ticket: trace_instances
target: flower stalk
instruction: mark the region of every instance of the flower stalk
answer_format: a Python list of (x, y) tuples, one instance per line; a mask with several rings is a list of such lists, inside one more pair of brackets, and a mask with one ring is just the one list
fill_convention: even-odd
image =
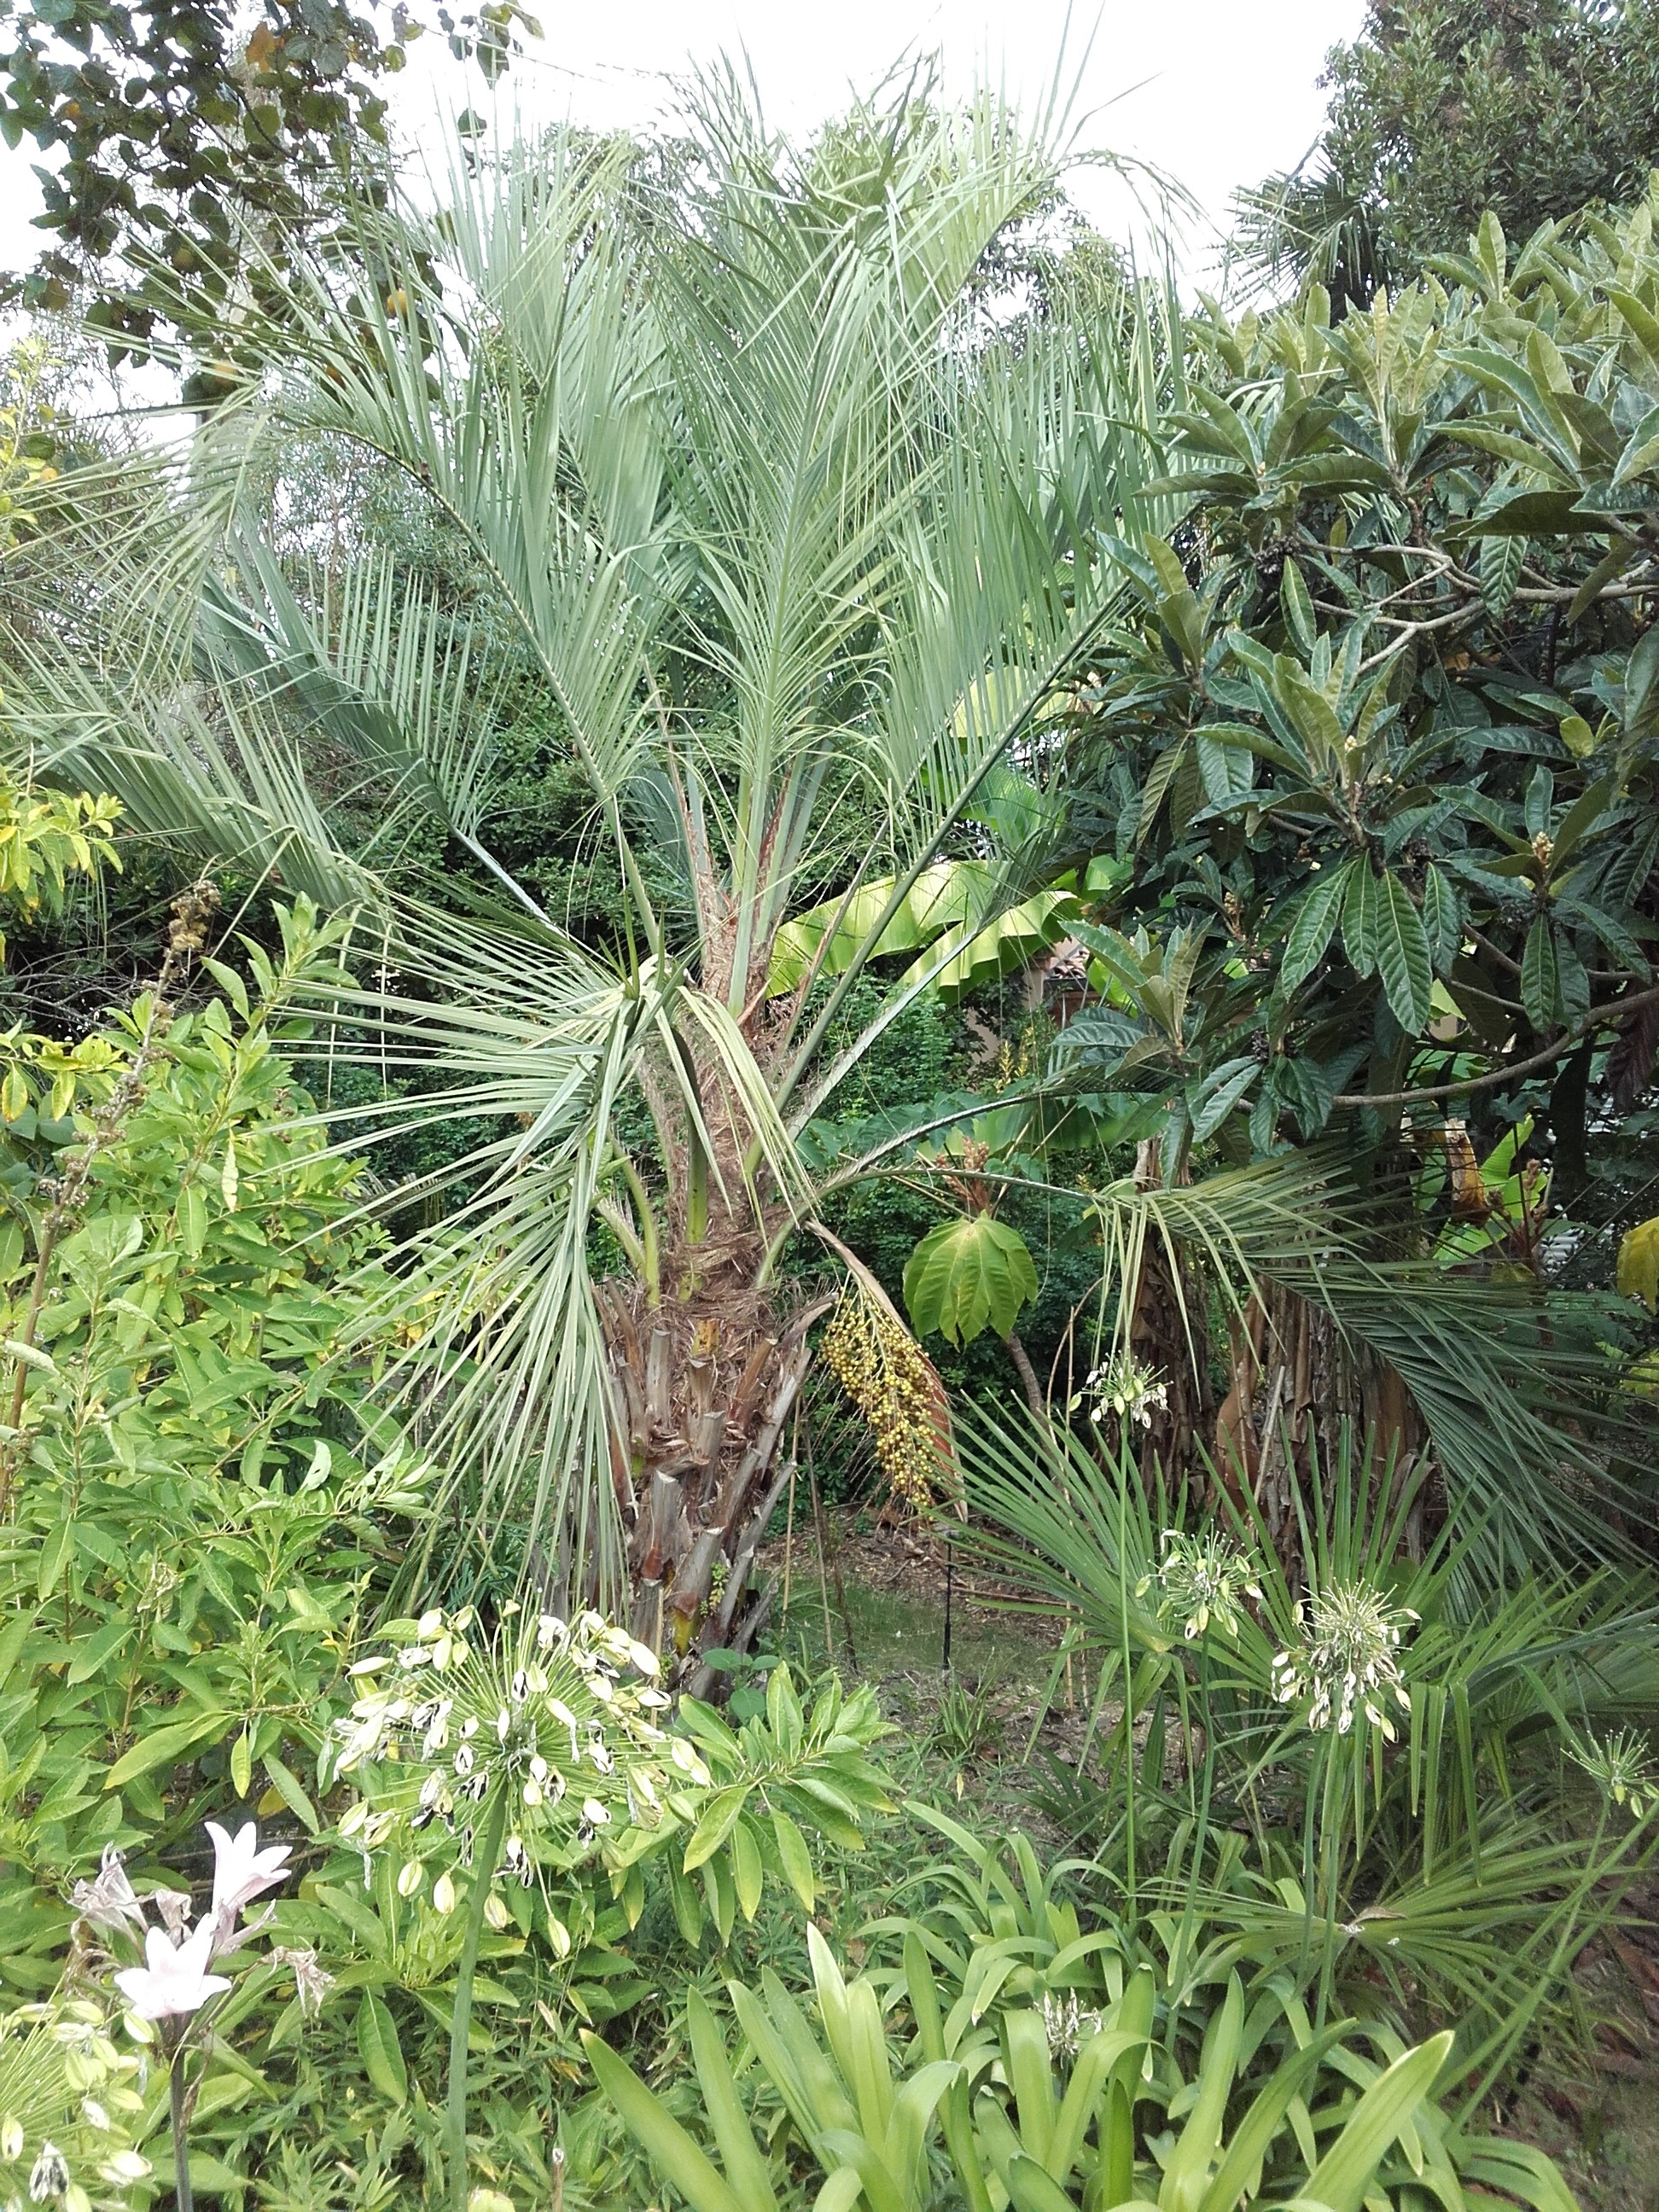
[(185, 2069), (187, 2046), (181, 2041), (172, 2057), (169, 2071), (170, 2113), (173, 2154), (177, 2212), (194, 2212), (193, 2195), (189, 2170)]
[(463, 1946), (458, 1964), (450, 2040), (447, 2089), (447, 2126), (450, 2145), (450, 2198), (453, 2212), (466, 2212), (468, 2191), (467, 2107), (468, 2041), (475, 1979), (487, 1905), (504, 1842), (507, 1795), (503, 1786), (494, 1791), (488, 1810), (469, 1901)]

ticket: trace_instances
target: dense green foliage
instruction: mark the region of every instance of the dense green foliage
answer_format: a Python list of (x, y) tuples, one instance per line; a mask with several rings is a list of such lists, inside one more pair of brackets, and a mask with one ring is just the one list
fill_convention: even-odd
[(1239, 246), (1245, 262), (1269, 277), (1318, 278), (1341, 305), (1367, 305), (1378, 287), (1409, 282), (1428, 256), (1458, 250), (1488, 209), (1514, 236), (1528, 235), (1540, 222), (1565, 219), (1589, 202), (1612, 207), (1639, 198), (1659, 155), (1659, 20), (1650, 0), (1371, 0), (1360, 36), (1332, 50), (1323, 81), (1332, 92), (1328, 118), (1318, 145), (1297, 169), (1241, 197)]
[[(1103, 654), (1082, 746), (1133, 871), (1117, 936), (1086, 933), (1126, 1012), (1085, 1016), (1065, 1044), (1161, 1086), (1175, 1066), (1191, 1136), (1270, 1151), (1282, 1130), (1311, 1139), (1340, 1112), (1361, 1114), (1375, 1145), (1402, 1110), (1425, 1132), (1463, 1114), (1492, 1137), (1527, 1113), (1553, 1145), (1559, 1205), (1584, 1194), (1590, 1130), (1613, 1128), (1651, 1080), (1655, 1041), (1656, 811), (1650, 512), (1659, 497), (1650, 426), (1659, 389), (1651, 203), (1625, 222), (1539, 239), (1513, 260), (1493, 217), (1443, 277), (1328, 328), (1320, 293), (1302, 311), (1200, 326), (1202, 406), (1177, 417), (1172, 481), (1192, 496), (1185, 553), (1125, 548), (1144, 613)], [(1522, 1223), (1505, 1222), (1517, 1261), (1533, 1257)]]
[[(57, 162), (35, 169), (44, 193), (42, 227), (51, 237), (33, 269), (7, 288), (33, 307), (64, 308), (73, 298), (117, 356), (143, 353), (158, 329), (181, 319), (203, 337), (246, 294), (264, 285), (266, 262), (316, 228), (337, 222), (351, 184), (374, 185), (388, 160), (383, 78), (405, 66), (407, 44), (427, 29), (439, 29), (459, 60), (475, 54), (492, 82), (508, 64), (517, 24), (538, 28), (514, 0), (488, 0), (474, 13), (437, 7), (430, 27), (398, 5), (385, 36), (374, 5), (356, 12), (341, 0), (274, 1), (251, 21), (210, 0), (140, 9), (82, 0), (3, 0), (0, 33), (12, 39), (0, 59), (0, 138), (14, 150), (27, 138)], [(201, 400), (222, 392), (236, 372), (222, 359), (198, 369), (191, 395)]]
[[(1588, 2041), (1576, 1966), (1637, 1904), (1659, 1833), (1648, 1407), (1659, 1248), (1647, 1109), (1659, 1036), (1659, 271), (1653, 198), (1508, 241), (1498, 218), (1364, 307), (1187, 317), (1087, 240), (1030, 244), (1058, 204), (1053, 153), (1000, 108), (896, 98), (792, 149), (716, 88), (670, 155), (565, 135), (460, 170), (453, 208), (357, 204), (343, 242), (292, 222), (238, 331), (246, 368), (175, 453), (64, 441), (9, 459), (0, 903), (38, 945), (125, 859), (171, 900), (152, 976), (88, 1025), (33, 979), (0, 1056), (0, 2173), (20, 2203), (270, 2212), (1267, 2212), (1572, 2211), (1560, 2172), (1492, 2122), (1493, 2098)], [(975, 1802), (997, 1727), (981, 1689), (949, 1679), (930, 1733), (821, 1669), (800, 1579), (807, 1513), (832, 1644), (825, 1496), (864, 1484), (890, 1521), (933, 1516), (1032, 1618), (1032, 1750), (1065, 1687), (1061, 1757), (1008, 1771), (1020, 1814)], [(368, 319), (356, 290), (370, 261), (393, 302)]]

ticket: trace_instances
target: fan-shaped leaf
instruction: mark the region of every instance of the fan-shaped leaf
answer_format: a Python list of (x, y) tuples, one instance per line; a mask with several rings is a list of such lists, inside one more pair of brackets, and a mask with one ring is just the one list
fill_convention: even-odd
[(1036, 1298), (1039, 1282), (1028, 1248), (1019, 1232), (983, 1213), (941, 1224), (918, 1243), (905, 1269), (902, 1289), (913, 1326), (920, 1336), (938, 1329), (954, 1345), (972, 1340), (989, 1323), (1000, 1336), (1008, 1334), (1022, 1305)]

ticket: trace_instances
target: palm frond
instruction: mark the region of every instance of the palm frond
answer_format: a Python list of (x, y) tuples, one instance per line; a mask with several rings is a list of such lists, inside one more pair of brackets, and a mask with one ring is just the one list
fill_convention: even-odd
[[(513, 1507), (515, 1541), (537, 1550), (552, 1535), (567, 1547), (566, 1567), (615, 1601), (623, 1594), (621, 1513), (632, 1500), (617, 1445), (589, 1243), (626, 1155), (617, 1128), (618, 1101), (636, 1093), (645, 1058), (669, 1073), (678, 1108), (712, 1154), (708, 1099), (692, 1082), (678, 1040), (690, 1031), (727, 1091), (730, 1118), (751, 1135), (750, 1202), (788, 1212), (805, 1204), (807, 1187), (760, 1069), (727, 1011), (672, 964), (647, 961), (635, 975), (617, 975), (551, 927), (457, 916), (399, 900), (384, 951), (397, 969), (374, 986), (328, 986), (310, 1002), (327, 1065), (370, 1071), (390, 1094), (356, 1106), (326, 1105), (320, 1114), (343, 1150), (374, 1146), (464, 1118), (489, 1131), (450, 1163), (368, 1200), (371, 1207), (403, 1213), (423, 1201), (442, 1202), (442, 1218), (408, 1237), (397, 1252), (397, 1281), (361, 1317), (365, 1341), (392, 1340), (386, 1388), (402, 1407), (425, 1407), (424, 1428), (486, 1537)], [(764, 1200), (751, 1178), (769, 1178)]]

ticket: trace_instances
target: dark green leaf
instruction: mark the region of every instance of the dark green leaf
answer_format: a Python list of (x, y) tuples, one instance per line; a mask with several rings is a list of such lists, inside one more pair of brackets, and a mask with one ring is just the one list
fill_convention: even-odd
[(1560, 1009), (1559, 983), (1553, 931), (1548, 916), (1540, 915), (1534, 920), (1528, 933), (1522, 961), (1521, 989), (1522, 1004), (1534, 1029), (1542, 1035), (1556, 1027)]
[(1376, 880), (1367, 859), (1352, 862), (1342, 915), (1343, 942), (1347, 957), (1356, 973), (1363, 977), (1371, 975), (1377, 965)]
[(903, 1291), (912, 1324), (920, 1336), (938, 1329), (954, 1345), (973, 1340), (988, 1323), (1000, 1337), (1008, 1334), (1021, 1307), (1036, 1297), (1039, 1280), (1027, 1246), (1018, 1231), (983, 1213), (941, 1224), (918, 1243), (904, 1271)]
[(1305, 583), (1295, 560), (1287, 556), (1285, 562), (1280, 589), (1281, 605), (1288, 628), (1304, 655), (1311, 655), (1318, 632), (1317, 618)]
[(1422, 916), (1429, 946), (1431, 963), (1435, 974), (1447, 974), (1462, 947), (1462, 921), (1456, 893), (1443, 872), (1431, 863), (1425, 871)]
[(1429, 1019), (1432, 977), (1429, 945), (1422, 921), (1404, 885), (1392, 874), (1386, 873), (1376, 881), (1375, 911), (1375, 937), (1377, 966), (1390, 1006), (1408, 1036), (1418, 1034)]
[(1322, 959), (1336, 928), (1338, 918), (1356, 863), (1349, 862), (1319, 876), (1304, 893), (1287, 938), (1281, 957), (1278, 981), (1279, 989), (1287, 998)]
[(1509, 605), (1518, 585), (1529, 541), (1522, 534), (1483, 538), (1480, 545), (1479, 574), (1481, 599), (1489, 613), (1499, 616)]
[(1250, 748), (1224, 742), (1201, 726), (1195, 734), (1198, 766), (1206, 797), (1212, 806), (1221, 810), (1237, 804), (1249, 797), (1255, 785), (1255, 757)]
[(395, 2025), (386, 2002), (373, 1990), (364, 1990), (356, 2020), (358, 2050), (371, 2082), (384, 2095), (400, 2104), (406, 2100), (408, 2091), (407, 2069)]

